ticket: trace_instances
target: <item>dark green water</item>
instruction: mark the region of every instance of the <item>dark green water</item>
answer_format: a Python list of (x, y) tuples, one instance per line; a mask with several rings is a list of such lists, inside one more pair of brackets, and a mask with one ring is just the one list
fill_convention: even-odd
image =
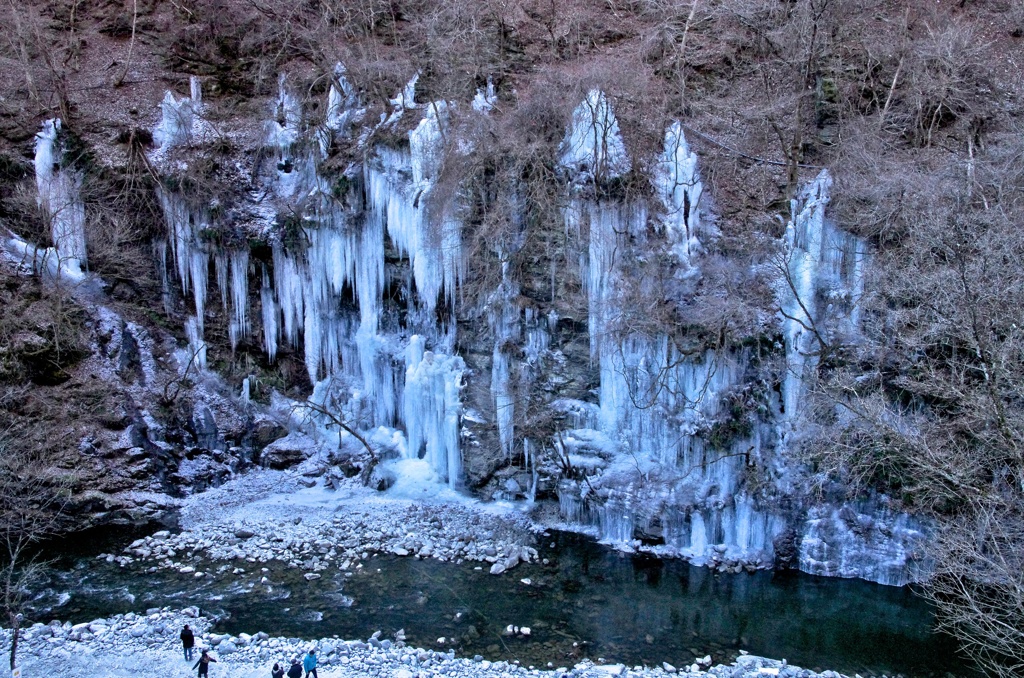
[[(851, 674), (968, 675), (949, 638), (932, 633), (932, 609), (910, 591), (858, 581), (814, 577), (795, 573), (719, 574), (680, 562), (619, 554), (578, 535), (555, 533), (544, 541), (541, 556), (551, 559), (551, 565), (523, 565), (499, 577), (473, 566), (386, 556), (371, 557), (349, 578), (339, 571), (324, 571), (322, 579), (307, 583), (298, 570), (232, 561), (246, 569), (246, 575), (223, 573), (201, 579), (172, 572), (145, 573), (144, 568), (119, 568), (92, 559), (65, 566), (39, 602), (39, 617), (80, 621), (153, 607), (198, 605), (205, 613), (219, 616), (218, 629), (231, 633), (264, 631), (282, 636), (364, 638), (379, 629), (389, 636), (402, 627), (412, 645), (456, 650), (461, 655), (481, 654), (490, 659), (520, 660), (524, 665), (569, 665), (585, 656), (632, 664), (691, 663), (695, 655), (711, 654), (716, 661), (729, 660), (741, 649), (816, 669), (830, 668)], [(508, 624), (531, 627), (530, 638), (501, 636)], [(203, 563), (202, 570), (214, 572), (224, 563)], [(72, 594), (60, 605), (59, 593)]]

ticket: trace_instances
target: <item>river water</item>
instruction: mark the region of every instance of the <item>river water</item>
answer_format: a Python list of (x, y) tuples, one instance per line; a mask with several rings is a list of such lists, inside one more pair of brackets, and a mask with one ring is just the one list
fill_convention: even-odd
[[(785, 572), (725, 575), (681, 562), (619, 553), (576, 534), (552, 532), (538, 548), (551, 563), (522, 565), (499, 577), (474, 563), (456, 564), (380, 555), (366, 559), (353, 574), (328, 569), (320, 580), (306, 581), (301, 572), (276, 564), (201, 562), (198, 568), (214, 574), (200, 579), (173, 571), (148, 572), (142, 566), (119, 567), (91, 557), (64, 558), (46, 592), (35, 602), (37, 619), (81, 621), (154, 607), (198, 605), (205, 614), (218, 617), (217, 630), (232, 633), (265, 631), (273, 636), (365, 638), (379, 629), (388, 637), (402, 628), (413, 645), (442, 649), (455, 648), (460, 655), (519, 661), (524, 665), (567, 667), (584, 657), (631, 664), (690, 664), (696, 656), (712, 655), (716, 662), (731, 660), (741, 649), (814, 669), (835, 669), (849, 674), (925, 676), (970, 675), (965, 663), (956, 656), (952, 639), (933, 633), (932, 609), (909, 589)], [(530, 637), (504, 635), (507, 625), (531, 627)], [(235, 566), (243, 566), (246, 574), (231, 574)]]

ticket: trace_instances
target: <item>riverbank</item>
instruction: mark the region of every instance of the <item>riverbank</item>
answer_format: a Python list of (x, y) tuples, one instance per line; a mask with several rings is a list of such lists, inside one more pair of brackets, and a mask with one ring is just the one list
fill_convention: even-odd
[(180, 534), (163, 531), (135, 541), (120, 553), (100, 554), (100, 558), (125, 566), (139, 563), (155, 569), (173, 569), (199, 577), (211, 575), (196, 566), (201, 559), (208, 563), (233, 562), (241, 575), (251, 566), (276, 560), (306, 571), (307, 578), (317, 578), (327, 569), (352, 570), (374, 554), (432, 558), (445, 562), (483, 562), (492, 574), (501, 574), (522, 562), (536, 561), (539, 555), (533, 545), (537, 528), (525, 516), (510, 505), (482, 504), (433, 483), (398, 485), (386, 493), (374, 492), (352, 479), (339, 481), (335, 490), (321, 486), (299, 472), (256, 470), (212, 490), (187, 498), (180, 507)]
[[(927, 638), (930, 619), (908, 592), (857, 582), (765, 573), (723, 574), (683, 563), (611, 551), (584, 539), (549, 531), (531, 522), (520, 506), (504, 503), (480, 503), (434, 482), (401, 482), (383, 494), (363, 487), (353, 478), (327, 487), (298, 471), (255, 471), (179, 502), (180, 534), (162, 531), (96, 557), (76, 561), (54, 581), (34, 622), (57, 618), (83, 622), (105, 616), (96, 633), (79, 623), (45, 635), (45, 642), (91, 657), (84, 666), (54, 653), (43, 658), (87, 675), (103, 675), (102, 662), (120, 667), (119, 651), (143, 657), (175, 640), (177, 618), (148, 620), (118, 613), (156, 608), (148, 614), (163, 614), (183, 606), (200, 606), (219, 634), (235, 633), (226, 656), (258, 649), (268, 653), (248, 656), (255, 663), (303, 650), (303, 641), (259, 645), (241, 632), (261, 628), (274, 635), (305, 638), (336, 635), (324, 647), (380, 629), (389, 635), (404, 627), (411, 645), (435, 648), (426, 658), (440, 663), (482, 655), (470, 668), (453, 665), (457, 676), (516, 660), (542, 668), (571, 668), (588, 658), (657, 667), (664, 660), (689, 667), (695, 658), (709, 656), (726, 667), (744, 650), (787, 658), (822, 672), (826, 667), (867, 674), (941, 675), (950, 665), (930, 658), (939, 654)], [(127, 635), (145, 640), (118, 650), (72, 638)], [(903, 621), (885, 625), (885, 643), (878, 643), (878, 619)], [(529, 625), (530, 631), (503, 635), (508, 624)], [(231, 676), (263, 675), (266, 671), (250, 666)], [(155, 656), (154, 675), (167, 675)], [(361, 647), (342, 643), (349, 656)], [(150, 622), (169, 630), (150, 633)], [(337, 670), (352, 668), (338, 657)]]
[[(196, 631), (197, 650), (207, 649), (218, 662), (211, 667), (211, 678), (265, 678), (275, 662), (286, 664), (315, 648), (319, 657), (321, 678), (378, 676), (394, 678), (425, 678), (429, 676), (449, 676), (459, 678), (514, 678), (527, 676), (589, 678), (607, 678), (611, 676), (712, 676), (716, 678), (761, 678), (770, 675), (798, 678), (841, 678), (841, 674), (830, 671), (818, 673), (751, 655), (742, 655), (733, 663), (708, 667), (705, 658), (696, 658), (690, 666), (631, 667), (586, 659), (573, 665), (544, 667), (519, 666), (516, 662), (491, 662), (479, 657), (456, 657), (454, 651), (428, 650), (406, 646), (401, 632), (388, 639), (379, 632), (364, 640), (273, 638), (264, 633), (231, 635), (210, 633), (211, 620), (199, 616), (195, 607), (176, 611), (149, 609), (145, 615), (127, 614), (75, 625), (68, 623), (36, 624), (25, 630), (19, 648), (19, 664), (25, 676), (47, 676), (51, 678), (141, 678), (170, 678), (192, 675), (192, 662), (184, 661), (178, 634), (185, 623)], [(9, 646), (10, 630), (0, 630), (0, 645)]]

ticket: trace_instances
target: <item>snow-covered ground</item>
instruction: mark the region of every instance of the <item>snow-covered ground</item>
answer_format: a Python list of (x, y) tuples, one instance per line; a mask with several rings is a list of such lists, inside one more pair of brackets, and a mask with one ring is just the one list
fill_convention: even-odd
[[(303, 475), (299, 472), (257, 470), (234, 479), (220, 487), (188, 498), (181, 508), (181, 533), (160, 532), (135, 542), (120, 554), (104, 554), (105, 559), (125, 565), (139, 561), (153, 568), (174, 569), (204, 575), (195, 569), (201, 557), (211, 561), (268, 562), (274, 559), (305, 570), (310, 578), (329, 568), (348, 570), (375, 553), (434, 558), (445, 562), (480, 561), (488, 564), (495, 575), (538, 558), (530, 521), (511, 505), (484, 505), (456, 493), (444, 485), (399, 481), (386, 494), (370, 490), (354, 479), (337, 480), (337, 489), (327, 489), (319, 480)], [(414, 478), (416, 474), (399, 474), (399, 478)]]
[[(838, 678), (840, 674), (827, 671), (821, 674), (749, 655), (739, 657), (735, 663), (702, 669), (698, 664), (677, 668), (667, 664), (657, 667), (627, 667), (621, 664), (596, 664), (586, 661), (575, 665), (541, 669), (507, 662), (490, 662), (479, 657), (457, 658), (453, 651), (443, 652), (407, 647), (399, 633), (395, 639), (382, 638), (378, 632), (367, 640), (309, 639), (268, 638), (266, 634), (230, 636), (207, 633), (210, 621), (196, 615), (195, 607), (175, 612), (165, 608), (142, 615), (128, 614), (72, 626), (68, 623), (38, 624), (26, 630), (19, 652), (22, 675), (52, 678), (173, 678), (194, 675), (193, 662), (184, 660), (178, 635), (184, 624), (189, 623), (196, 634), (197, 650), (208, 649), (217, 663), (211, 664), (210, 678), (266, 678), (275, 662), (287, 665), (313, 648), (320, 658), (319, 675), (323, 678), (378, 676), (394, 678), (423, 678), (437, 676), (495, 678), (515, 678), (531, 676), (607, 678), (611, 676), (713, 676), (717, 678), (747, 678), (776, 675), (798, 678)], [(0, 629), (0, 641), (6, 646), (10, 641), (9, 631)]]

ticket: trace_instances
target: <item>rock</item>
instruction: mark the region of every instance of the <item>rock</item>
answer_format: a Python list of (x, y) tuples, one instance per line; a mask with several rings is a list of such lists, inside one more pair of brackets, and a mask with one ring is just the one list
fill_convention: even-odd
[(241, 528), (234, 531), (234, 536), (240, 539), (249, 539), (255, 536), (255, 534), (252, 530)]
[(394, 473), (389, 470), (377, 465), (371, 473), (368, 485), (378, 491), (385, 491), (394, 485), (397, 479)]
[(225, 640), (218, 645), (217, 648), (218, 654), (225, 655), (237, 652), (238, 649), (235, 643), (229, 640)]
[(317, 573), (307, 573), (303, 575), (304, 577), (307, 581), (311, 581), (316, 580), (321, 578), (321, 575)]
[(500, 575), (506, 571), (506, 567), (504, 563), (499, 562), (492, 565), (489, 571), (491, 575)]
[(677, 669), (672, 665), (666, 662), (663, 662), (662, 667), (666, 672), (671, 673), (676, 673)]
[(259, 464), (265, 467), (278, 470), (282, 470), (298, 464), (314, 454), (318, 448), (316, 441), (304, 434), (297, 432), (291, 432), (283, 438), (276, 440), (265, 447), (259, 456)]

